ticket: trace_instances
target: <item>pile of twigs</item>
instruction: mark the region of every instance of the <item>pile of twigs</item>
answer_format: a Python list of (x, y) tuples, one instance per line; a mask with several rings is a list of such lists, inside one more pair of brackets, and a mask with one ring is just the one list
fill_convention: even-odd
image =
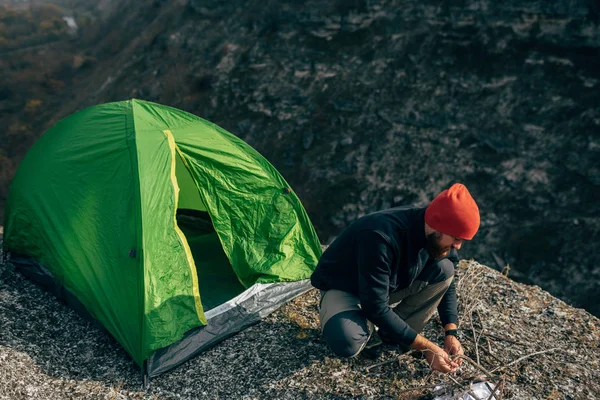
[[(484, 382), (490, 391), (487, 400), (502, 399), (506, 391), (508, 383), (522, 380), (527, 381), (529, 377), (520, 377), (520, 375), (528, 372), (520, 366), (527, 363), (540, 363), (540, 356), (547, 353), (560, 354), (565, 351), (560, 347), (540, 348), (544, 341), (518, 339), (524, 328), (519, 320), (499, 331), (492, 328), (492, 324), (483, 317), (482, 313), (490, 308), (490, 302), (495, 301), (490, 296), (490, 290), (494, 290), (489, 284), (490, 272), (501, 278), (499, 274), (477, 264), (462, 261), (457, 270), (457, 289), (461, 319), (460, 326), (460, 339), (465, 351), (465, 355), (454, 356), (464, 360), (459, 372), (448, 374), (432, 373), (427, 376), (424, 384), (400, 390), (396, 394), (412, 393), (412, 395), (428, 393), (428, 395), (450, 394), (454, 398), (461, 399), (467, 394), (474, 399), (480, 399), (472, 390), (472, 384)], [(394, 359), (366, 367), (364, 371), (369, 372), (384, 365), (397, 363), (401, 369), (414, 354), (413, 350)], [(502, 298), (508, 312), (510, 312), (511, 298)], [(511, 355), (516, 352), (523, 355), (516, 357)], [(545, 332), (537, 332), (539, 336)]]

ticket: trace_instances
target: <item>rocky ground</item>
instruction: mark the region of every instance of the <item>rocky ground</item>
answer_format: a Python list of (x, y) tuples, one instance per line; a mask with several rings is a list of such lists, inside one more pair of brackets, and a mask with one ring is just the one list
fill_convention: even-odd
[[(10, 264), (0, 264), (0, 399), (197, 399), (343, 399), (350, 398), (373, 399), (423, 399), (438, 396), (458, 396), (468, 391), (470, 383), (487, 381), (490, 387), (498, 387), (498, 398), (590, 399), (600, 397), (600, 320), (583, 310), (573, 308), (537, 287), (520, 284), (489, 268), (472, 261), (462, 261), (458, 269), (462, 340), (468, 357), (460, 371), (450, 376), (431, 373), (425, 361), (399, 354), (393, 347), (387, 347), (381, 359), (373, 361), (362, 358), (343, 360), (333, 357), (320, 337), (317, 318), (317, 293), (313, 290), (289, 303), (263, 321), (152, 381), (148, 389), (142, 389), (139, 369), (120, 346), (104, 331), (87, 322), (11, 268)], [(442, 339), (439, 322), (432, 320), (425, 329), (426, 336), (438, 342)]]

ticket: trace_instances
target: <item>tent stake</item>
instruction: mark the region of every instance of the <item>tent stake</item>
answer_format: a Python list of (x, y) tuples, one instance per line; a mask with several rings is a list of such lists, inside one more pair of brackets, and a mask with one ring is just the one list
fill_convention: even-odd
[(146, 390), (149, 388), (150, 381), (148, 373), (147, 365), (147, 361), (145, 360), (142, 366), (141, 371), (143, 383), (143, 389)]

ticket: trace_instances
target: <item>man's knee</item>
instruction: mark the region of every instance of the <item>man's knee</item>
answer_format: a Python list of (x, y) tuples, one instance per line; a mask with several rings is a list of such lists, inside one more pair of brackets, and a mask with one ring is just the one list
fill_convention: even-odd
[(453, 262), (446, 258), (440, 260), (436, 263), (437, 271), (436, 275), (433, 280), (434, 281), (428, 282), (431, 284), (443, 282), (448, 280), (454, 277), (455, 268)]
[(369, 338), (369, 327), (366, 319), (360, 311), (346, 311), (335, 315), (329, 319), (323, 328), (323, 335), (329, 347), (337, 356), (347, 358), (354, 357), (359, 354)]

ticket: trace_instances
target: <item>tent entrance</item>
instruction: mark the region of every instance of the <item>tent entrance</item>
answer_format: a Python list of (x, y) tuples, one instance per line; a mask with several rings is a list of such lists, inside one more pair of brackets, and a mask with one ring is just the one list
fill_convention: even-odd
[(220, 305), (237, 296), (245, 290), (234, 271), (223, 249), (214, 227), (193, 179), (180, 157), (180, 153), (176, 152), (177, 156), (176, 167), (176, 176), (180, 190), (179, 195), (179, 202), (177, 212), (177, 224), (185, 236), (192, 253), (196, 267), (201, 301), (205, 312)]

